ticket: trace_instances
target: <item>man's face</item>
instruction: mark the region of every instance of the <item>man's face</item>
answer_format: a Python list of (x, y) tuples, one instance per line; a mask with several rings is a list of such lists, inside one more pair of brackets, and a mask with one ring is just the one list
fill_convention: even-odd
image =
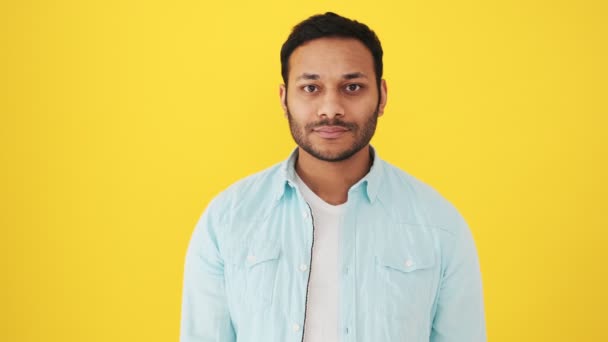
[(288, 88), (282, 86), (280, 91), (283, 108), (288, 117), (291, 133), (297, 144), (305, 151), (318, 159), (326, 161), (341, 161), (349, 158), (368, 145), (375, 131), (378, 116), (382, 115), (386, 101), (386, 85), (383, 79), (379, 94), (376, 79), (373, 58), (370, 51), (359, 40), (348, 38), (320, 38), (308, 42), (295, 49), (289, 59), (289, 69)]

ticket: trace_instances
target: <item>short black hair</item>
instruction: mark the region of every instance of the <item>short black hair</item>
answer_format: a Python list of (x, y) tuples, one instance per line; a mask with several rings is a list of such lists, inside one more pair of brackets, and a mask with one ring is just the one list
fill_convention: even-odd
[(383, 52), (381, 44), (376, 34), (367, 25), (331, 12), (312, 16), (296, 25), (282, 46), (280, 54), (281, 64), (281, 72), (283, 80), (286, 86), (288, 82), (289, 66), (289, 59), (294, 50), (301, 45), (309, 41), (320, 38), (329, 37), (352, 38), (356, 39), (363, 43), (371, 52), (374, 62), (374, 67), (378, 89), (380, 86), (383, 70)]

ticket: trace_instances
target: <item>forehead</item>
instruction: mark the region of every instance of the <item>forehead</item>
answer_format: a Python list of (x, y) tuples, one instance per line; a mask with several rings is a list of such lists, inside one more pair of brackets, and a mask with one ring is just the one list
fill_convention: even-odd
[(296, 48), (289, 59), (289, 79), (291, 80), (304, 73), (318, 74), (321, 78), (328, 77), (338, 76), (349, 73), (358, 72), (364, 73), (370, 77), (374, 76), (374, 66), (373, 57), (370, 51), (363, 43), (356, 39), (352, 38), (336, 38), (332, 37), (315, 39), (305, 43)]

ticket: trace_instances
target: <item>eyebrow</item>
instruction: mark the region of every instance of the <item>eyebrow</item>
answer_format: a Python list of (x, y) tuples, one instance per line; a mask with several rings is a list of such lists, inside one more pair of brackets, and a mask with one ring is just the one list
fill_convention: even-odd
[(296, 80), (297, 81), (302, 79), (307, 80), (316, 80), (320, 79), (320, 76), (318, 74), (314, 74), (304, 73), (303, 74), (297, 77)]
[(352, 79), (361, 78), (366, 78), (368, 77), (364, 74), (360, 72), (353, 72), (355, 73), (350, 73), (343, 75), (343, 78), (348, 80)]
[[(348, 80), (359, 78), (366, 78), (368, 77), (364, 74), (360, 72), (355, 72), (351, 73), (343, 74), (342, 78)], [(320, 76), (317, 74), (303, 73), (303, 74), (297, 77), (296, 80), (297, 81), (302, 79), (307, 80), (319, 80)]]

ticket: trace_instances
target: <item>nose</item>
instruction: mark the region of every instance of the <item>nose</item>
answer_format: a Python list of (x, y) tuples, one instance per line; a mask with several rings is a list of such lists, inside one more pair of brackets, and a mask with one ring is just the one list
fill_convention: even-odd
[(325, 116), (329, 119), (332, 119), (336, 116), (344, 116), (344, 108), (341, 101), (340, 95), (335, 91), (326, 91), (321, 100), (317, 115), (320, 116)]

